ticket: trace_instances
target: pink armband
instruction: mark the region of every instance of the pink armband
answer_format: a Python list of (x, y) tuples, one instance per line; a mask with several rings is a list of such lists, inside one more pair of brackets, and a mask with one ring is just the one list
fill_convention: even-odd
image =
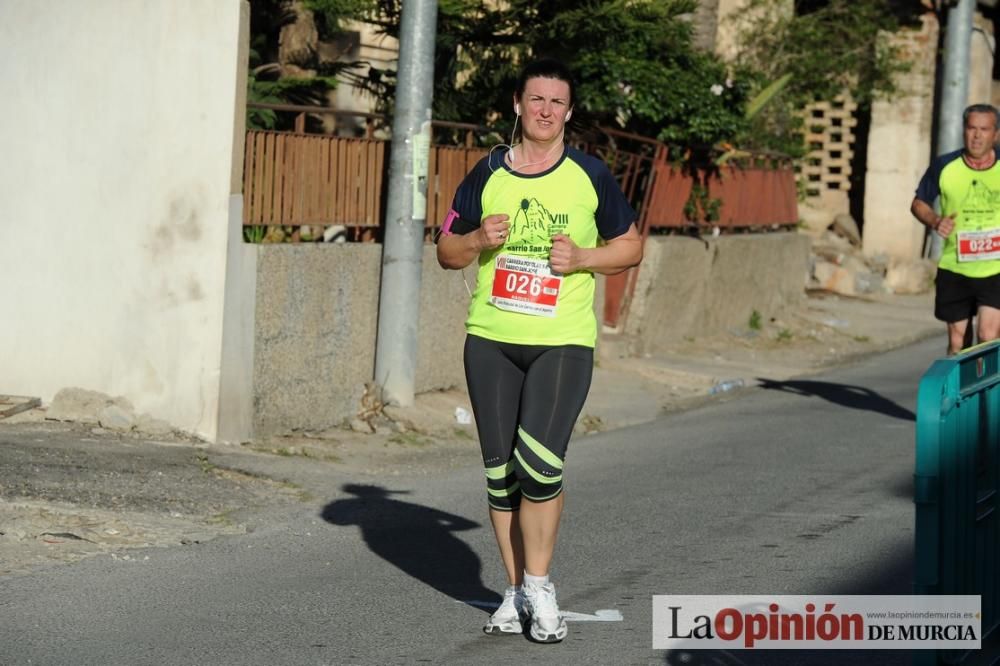
[(454, 209), (451, 209), (442, 224), (441, 229), (441, 235), (448, 236), (452, 235), (451, 228), (454, 221), (460, 217)]

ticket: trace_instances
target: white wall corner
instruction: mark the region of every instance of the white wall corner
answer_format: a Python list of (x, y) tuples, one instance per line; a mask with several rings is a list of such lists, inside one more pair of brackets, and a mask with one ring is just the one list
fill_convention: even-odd
[(243, 243), (242, 230), (242, 216), (243, 198), (241, 194), (233, 194), (230, 199), (229, 232), (224, 303), (218, 429), (214, 440), (219, 443), (239, 443), (250, 440), (253, 435), (253, 382), (257, 257), (257, 245)]
[(248, 75), (249, 41), (249, 2), (240, 0), (238, 44), (236, 66), (236, 83), (233, 126), (233, 146), (225, 279), (218, 425), (216, 442), (237, 443), (251, 439), (253, 435), (253, 374), (256, 294), (257, 246), (243, 243), (243, 202), (242, 189), (246, 126), (246, 83)]

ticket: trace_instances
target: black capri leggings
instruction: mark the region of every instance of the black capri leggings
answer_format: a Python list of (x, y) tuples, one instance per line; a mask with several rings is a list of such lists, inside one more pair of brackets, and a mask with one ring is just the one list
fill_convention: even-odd
[(593, 369), (593, 348), (575, 345), (557, 346), (533, 346), (497, 342), (471, 335), (465, 341), (464, 362), (469, 394), (476, 419), (487, 479), (488, 502), (492, 508), (505, 511), (517, 510), (522, 497), (538, 502), (554, 499), (562, 492), (562, 467), (570, 437), (589, 390)]

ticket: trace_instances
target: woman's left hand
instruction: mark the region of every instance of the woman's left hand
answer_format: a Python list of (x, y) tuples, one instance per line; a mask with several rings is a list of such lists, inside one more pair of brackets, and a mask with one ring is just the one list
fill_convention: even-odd
[(583, 250), (575, 244), (569, 236), (562, 234), (557, 234), (552, 238), (553, 243), (550, 253), (549, 262), (552, 270), (564, 274), (572, 273), (583, 267)]

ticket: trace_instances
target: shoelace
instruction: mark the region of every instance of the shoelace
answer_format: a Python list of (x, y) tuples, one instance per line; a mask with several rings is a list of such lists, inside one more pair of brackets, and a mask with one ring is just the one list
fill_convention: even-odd
[(558, 616), (559, 612), (558, 606), (556, 601), (554, 589), (552, 585), (536, 586), (533, 602), (533, 610), (536, 615), (543, 617), (551, 617)]

